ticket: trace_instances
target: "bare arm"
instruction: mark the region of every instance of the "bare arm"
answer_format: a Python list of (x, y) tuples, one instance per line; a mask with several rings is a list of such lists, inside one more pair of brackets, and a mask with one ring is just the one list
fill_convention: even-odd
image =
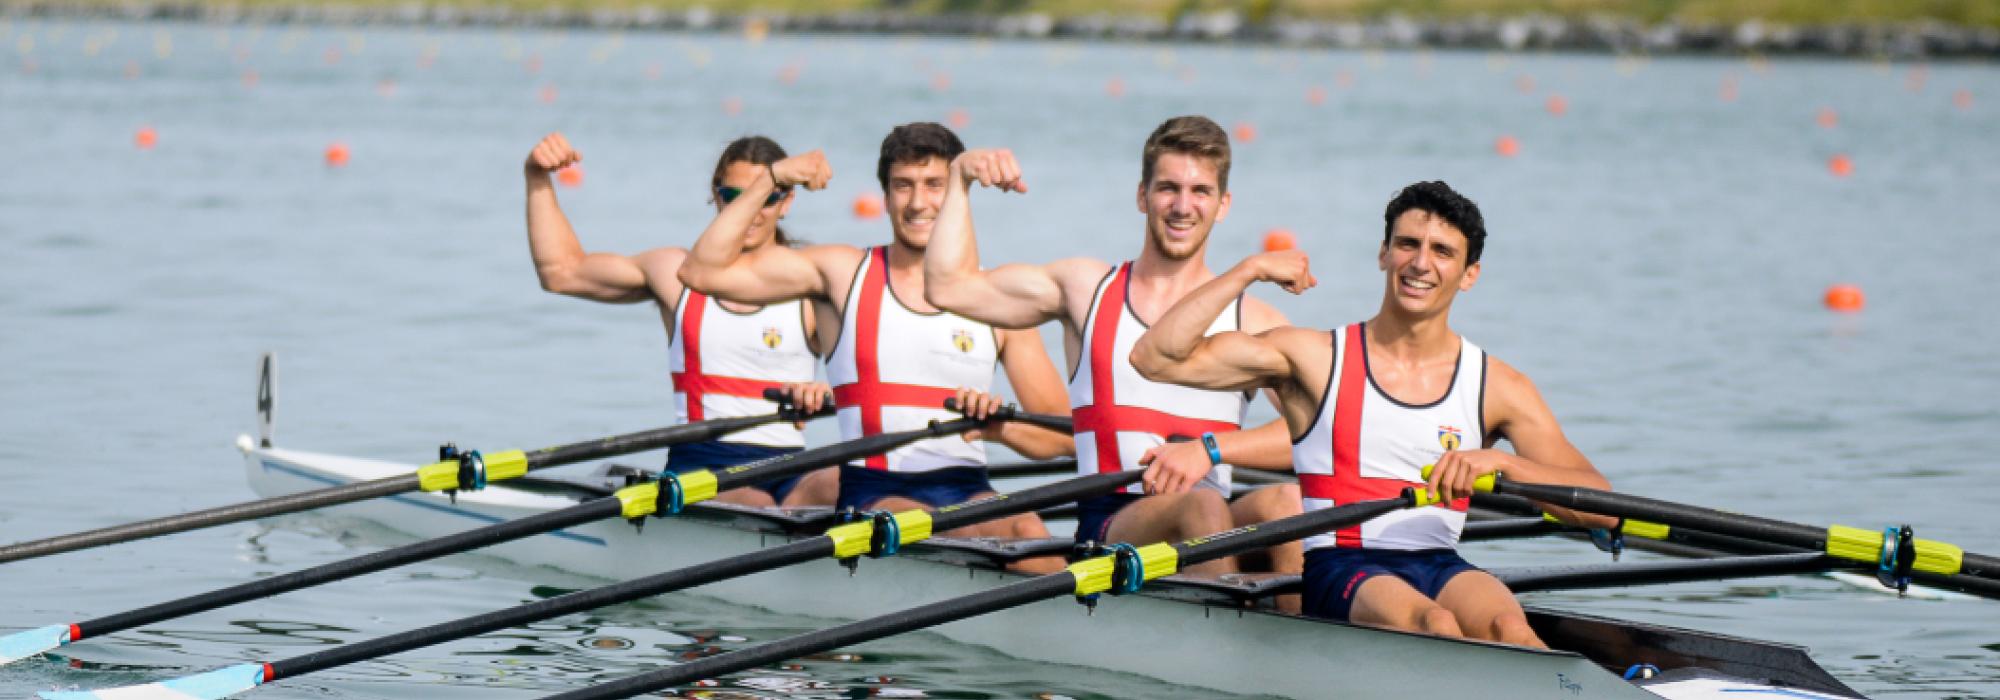
[[(587, 253), (560, 207), (549, 174), (580, 161), (580, 156), (560, 133), (552, 133), (537, 144), (524, 165), (526, 185), (526, 217), (530, 251), (541, 286), (546, 291), (607, 303), (636, 303), (652, 298), (642, 266), (627, 256), (609, 253)], [(667, 297), (665, 302), (671, 304), (673, 297)]]
[(1294, 250), (1255, 255), (1202, 286), (1177, 303), (1138, 340), (1129, 358), (1140, 375), (1150, 380), (1212, 390), (1243, 390), (1278, 387), (1293, 374), (1292, 364), (1270, 331), (1255, 335), (1238, 331), (1204, 336), (1214, 319), (1254, 281), (1273, 281), (1296, 293), (1314, 284), (1303, 254)]
[[(1522, 373), (1503, 362), (1489, 357), (1485, 410), (1492, 424), (1488, 441), (1505, 438), (1514, 448), (1513, 454), (1491, 449), (1446, 452), (1433, 469), (1431, 482), (1441, 495), (1455, 497), (1470, 494), (1476, 477), (1499, 470), (1508, 478), (1525, 483), (1556, 484), (1610, 490), (1610, 483), (1568, 439), (1531, 381)], [(1537, 504), (1565, 522), (1595, 528), (1616, 526), (1616, 519)]]
[[(1043, 346), (1039, 332), (1033, 329), (1001, 331), (1000, 360), (1021, 409), (1029, 412), (1053, 415), (1067, 415), (1071, 409), (1062, 377)], [(1045, 459), (1074, 454), (1074, 442), (1069, 434), (1021, 423), (1009, 422), (987, 436), (1032, 459)]]
[(748, 226), (767, 197), (780, 186), (801, 185), (814, 190), (824, 188), (832, 173), (820, 151), (814, 151), (771, 165), (770, 176), (753, 181), (735, 200), (724, 206), (690, 250), (678, 273), (679, 281), (703, 293), (738, 302), (762, 304), (826, 294), (825, 279), (810, 253), (781, 246), (765, 246), (749, 253), (744, 250)]
[(997, 150), (968, 150), (953, 160), (936, 227), (925, 251), (926, 300), (934, 306), (1001, 328), (1031, 328), (1060, 317), (1064, 309), (1063, 288), (1055, 271), (1043, 266), (1011, 264), (992, 270), (981, 270), (970, 204), (970, 184), (974, 182), (1004, 191), (1026, 192), (1018, 164), (1008, 150)]

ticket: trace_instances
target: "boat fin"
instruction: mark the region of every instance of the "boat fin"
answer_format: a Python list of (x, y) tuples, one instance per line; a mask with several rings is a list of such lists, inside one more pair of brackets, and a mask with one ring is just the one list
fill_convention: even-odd
[(235, 665), (199, 674), (160, 682), (91, 691), (44, 691), (37, 694), (44, 700), (217, 700), (255, 688), (264, 681), (267, 665), (253, 663)]
[(44, 627), (27, 630), (0, 637), (0, 665), (11, 663), (22, 659), (29, 658), (60, 647), (70, 640), (71, 625), (52, 625)]
[(259, 446), (269, 448), (273, 446), (274, 422), (275, 386), (277, 370), (274, 352), (266, 352), (261, 356), (257, 400), (257, 410), (259, 433)]

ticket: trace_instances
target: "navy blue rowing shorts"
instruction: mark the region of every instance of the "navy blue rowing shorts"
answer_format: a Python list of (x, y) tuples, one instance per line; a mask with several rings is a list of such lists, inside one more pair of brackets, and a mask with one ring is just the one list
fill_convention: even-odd
[(899, 473), (844, 464), (840, 469), (840, 489), (837, 508), (872, 509), (879, 501), (892, 496), (910, 499), (934, 508), (941, 508), (970, 500), (976, 494), (993, 491), (985, 467), (959, 467), (920, 472)]
[(1403, 580), (1425, 596), (1435, 600), (1445, 585), (1458, 574), (1479, 569), (1462, 558), (1452, 549), (1404, 550), (1380, 550), (1322, 547), (1306, 552), (1303, 576), (1303, 613), (1347, 622), (1351, 612), (1354, 596), (1363, 582), (1374, 576), (1394, 576)]

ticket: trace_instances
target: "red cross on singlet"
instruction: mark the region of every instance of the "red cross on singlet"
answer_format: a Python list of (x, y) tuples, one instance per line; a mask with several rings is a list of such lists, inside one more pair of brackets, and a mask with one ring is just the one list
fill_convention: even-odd
[[(846, 311), (855, 320), (854, 357), (858, 381), (834, 387), (835, 403), (842, 408), (852, 407), (859, 410), (863, 437), (882, 433), (882, 410), (884, 406), (942, 408), (945, 399), (956, 397), (957, 389), (883, 382), (878, 362), (883, 296), (887, 288), (887, 248), (878, 247), (871, 250), (867, 273), (860, 282), (862, 286), (854, 307)], [(887, 455), (879, 454), (865, 458), (864, 464), (867, 468), (881, 470), (888, 469)]]
[(685, 395), (687, 421), (691, 423), (705, 420), (705, 411), (702, 401), (703, 395), (711, 393), (735, 397), (762, 398), (763, 390), (775, 388), (782, 389), (784, 385), (777, 382), (704, 374), (701, 368), (701, 331), (703, 318), (709, 298), (690, 289), (680, 313), (681, 319), (679, 330), (683, 351), (683, 371), (671, 374), (675, 389)]
[(1126, 292), (1132, 263), (1126, 261), (1107, 285), (1095, 313), (1089, 347), (1092, 395), (1092, 404), (1074, 408), (1072, 413), (1075, 432), (1092, 432), (1095, 439), (1097, 471), (1101, 473), (1119, 472), (1123, 469), (1117, 438), (1117, 432), (1146, 432), (1164, 439), (1173, 436), (1195, 437), (1208, 432), (1239, 431), (1240, 425), (1228, 422), (1184, 417), (1145, 407), (1117, 404), (1115, 393), (1115, 369), (1118, 362), (1129, 362), (1129, 358), (1114, 358), (1117, 331), (1127, 298)]
[[(1410, 483), (1399, 479), (1361, 476), (1361, 430), (1363, 409), (1368, 382), (1362, 324), (1350, 324), (1344, 331), (1343, 356), (1339, 358), (1338, 375), (1334, 383), (1335, 395), (1323, 398), (1332, 404), (1332, 474), (1298, 474), (1301, 491), (1305, 498), (1325, 499), (1336, 505), (1361, 501), (1397, 497)], [(1361, 526), (1358, 524), (1335, 531), (1337, 547), (1363, 547)], [(1446, 505), (1451, 509), (1463, 512), (1469, 507), (1469, 499), (1458, 499)]]

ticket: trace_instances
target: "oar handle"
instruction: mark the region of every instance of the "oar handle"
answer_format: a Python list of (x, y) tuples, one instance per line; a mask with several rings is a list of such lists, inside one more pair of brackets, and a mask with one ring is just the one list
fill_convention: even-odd
[[(1073, 433), (1073, 420), (1069, 417), (1025, 412), (1012, 405), (1005, 405), (995, 411), (988, 420), (1021, 422), (1059, 432), (1066, 433)], [(954, 396), (945, 400), (942, 405), (947, 411), (963, 412)]]

